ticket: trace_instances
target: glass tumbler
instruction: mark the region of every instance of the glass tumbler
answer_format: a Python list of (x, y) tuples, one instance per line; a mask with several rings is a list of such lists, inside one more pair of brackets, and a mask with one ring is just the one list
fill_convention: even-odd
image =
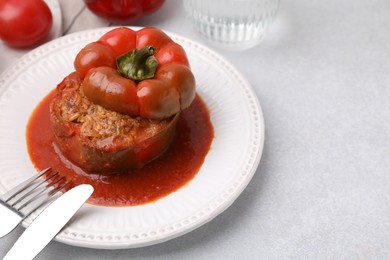
[(225, 49), (236, 50), (241, 50), (250, 48), (260, 43), (264, 37), (268, 27), (273, 21), (277, 12), (279, 4), (279, 0), (185, 0), (184, 5), (186, 13), (192, 18), (195, 29), (209, 42), (215, 46)]

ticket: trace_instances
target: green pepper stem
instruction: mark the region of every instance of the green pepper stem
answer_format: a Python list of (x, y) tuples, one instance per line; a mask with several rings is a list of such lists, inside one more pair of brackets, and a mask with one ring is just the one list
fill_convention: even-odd
[(154, 56), (155, 50), (154, 46), (146, 46), (139, 50), (134, 49), (120, 56), (116, 59), (117, 67), (120, 74), (125, 77), (133, 80), (138, 82), (139, 81), (150, 78), (153, 78), (156, 70), (158, 66), (158, 63)]

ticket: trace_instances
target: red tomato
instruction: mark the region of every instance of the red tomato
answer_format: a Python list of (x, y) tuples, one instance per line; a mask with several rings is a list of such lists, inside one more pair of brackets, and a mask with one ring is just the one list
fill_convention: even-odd
[(46, 3), (42, 0), (0, 0), (0, 38), (7, 44), (14, 47), (27, 47), (35, 45), (43, 41), (48, 35), (51, 29), (53, 22), (52, 14)]
[(115, 23), (128, 24), (142, 17), (142, 16), (150, 14), (158, 10), (163, 4), (166, 0), (84, 0), (87, 7), (95, 14), (110, 21)]

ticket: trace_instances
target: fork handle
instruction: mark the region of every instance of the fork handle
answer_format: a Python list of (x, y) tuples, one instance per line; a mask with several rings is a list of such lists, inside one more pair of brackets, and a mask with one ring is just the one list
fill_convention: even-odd
[(23, 218), (23, 216), (18, 212), (11, 207), (6, 203), (4, 201), (0, 200), (0, 213), (2, 225), (1, 223), (0, 228), (0, 238), (4, 237), (6, 235), (10, 232), (20, 223)]

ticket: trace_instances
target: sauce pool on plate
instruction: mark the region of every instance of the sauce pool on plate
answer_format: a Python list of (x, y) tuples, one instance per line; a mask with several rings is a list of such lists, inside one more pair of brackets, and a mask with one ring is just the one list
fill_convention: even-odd
[(88, 202), (92, 204), (104, 206), (133, 206), (153, 202), (174, 192), (184, 186), (194, 178), (202, 165), (210, 148), (214, 134), (208, 109), (202, 99), (197, 95), (190, 107), (181, 112), (177, 125), (175, 136), (168, 150), (158, 158), (139, 169), (111, 175), (88, 173), (75, 165), (65, 158), (57, 148), (54, 142), (55, 137), (51, 126), (50, 115), (50, 104), (55, 92), (54, 89), (43, 99), (33, 112), (28, 123), (26, 132), (28, 152), (35, 167), (39, 170), (49, 167), (65, 176), (72, 181), (72, 186), (84, 183), (92, 185), (95, 190)]

